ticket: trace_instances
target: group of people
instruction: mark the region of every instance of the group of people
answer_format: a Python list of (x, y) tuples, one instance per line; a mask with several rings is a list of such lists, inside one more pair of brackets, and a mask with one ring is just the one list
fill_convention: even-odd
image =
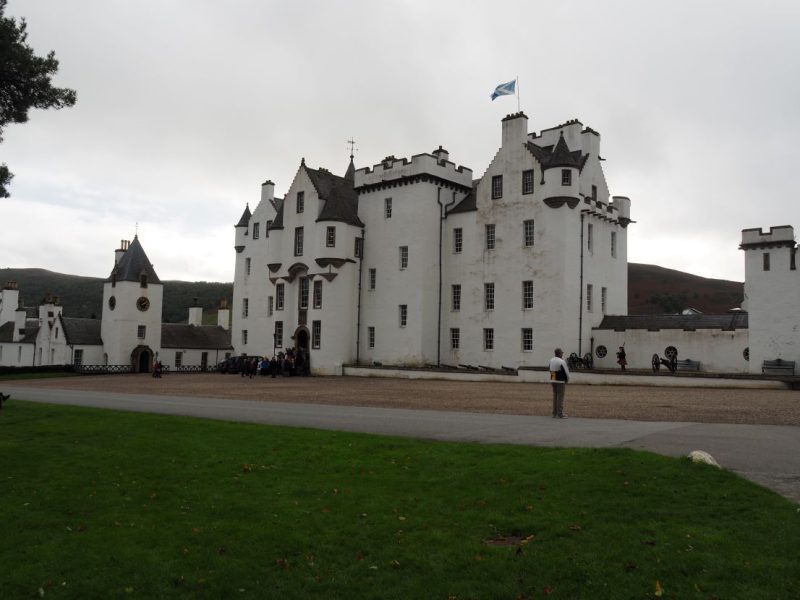
[(270, 359), (266, 357), (240, 357), (241, 363), (237, 366), (241, 376), (253, 378), (257, 373), (263, 376), (270, 376), (274, 378), (278, 376), (310, 376), (310, 355), (306, 349), (289, 348), (286, 352), (280, 352)]
[(163, 366), (160, 360), (156, 359), (153, 364), (152, 375), (153, 378), (161, 378), (163, 371)]
[[(563, 419), (567, 417), (563, 410), (566, 384), (568, 383), (570, 374), (567, 363), (563, 358), (563, 350), (560, 348), (555, 348), (554, 354), (549, 363), (550, 378), (553, 391), (553, 400), (552, 417)], [(624, 346), (620, 346), (616, 355), (619, 366), (624, 371), (627, 365), (626, 354)]]

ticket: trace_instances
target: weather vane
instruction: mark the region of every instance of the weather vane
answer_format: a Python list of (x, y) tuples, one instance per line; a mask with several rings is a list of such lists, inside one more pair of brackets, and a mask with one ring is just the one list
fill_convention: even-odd
[(345, 142), (349, 145), (350, 149), (350, 158), (353, 159), (354, 157), (354, 151), (358, 151), (358, 150), (354, 148), (356, 142), (352, 139), (352, 135), (351, 138)]

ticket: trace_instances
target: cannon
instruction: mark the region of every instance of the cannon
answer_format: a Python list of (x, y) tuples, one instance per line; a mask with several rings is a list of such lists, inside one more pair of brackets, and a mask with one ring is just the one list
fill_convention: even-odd
[(665, 351), (665, 357), (661, 357), (657, 354), (653, 354), (651, 362), (653, 372), (658, 372), (663, 364), (673, 375), (677, 369), (677, 349), (670, 345)]
[(571, 370), (576, 369), (592, 369), (593, 365), (593, 359), (591, 353), (586, 353), (582, 358), (576, 353), (574, 352), (569, 355), (567, 362), (568, 366)]

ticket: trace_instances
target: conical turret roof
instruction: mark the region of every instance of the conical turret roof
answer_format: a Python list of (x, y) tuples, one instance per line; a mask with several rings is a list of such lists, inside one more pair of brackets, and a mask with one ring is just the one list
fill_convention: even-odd
[(159, 284), (161, 283), (141, 244), (136, 236), (113, 269), (111, 275), (106, 281), (110, 281), (114, 279), (117, 281), (134, 281), (139, 282), (142, 274), (147, 275), (147, 280), (149, 284)]

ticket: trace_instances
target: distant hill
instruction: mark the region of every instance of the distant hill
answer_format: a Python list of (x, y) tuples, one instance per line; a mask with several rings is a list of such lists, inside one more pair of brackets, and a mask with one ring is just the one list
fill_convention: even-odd
[[(6, 268), (0, 270), (0, 285), (10, 280), (16, 280), (19, 287), (21, 300), (25, 306), (38, 306), (42, 299), (49, 293), (59, 296), (66, 316), (92, 318), (100, 318), (102, 310), (103, 279), (63, 274), (35, 268), (20, 269)], [(216, 310), (221, 299), (227, 299), (230, 306), (232, 295), (232, 283), (168, 281), (162, 281), (164, 288), (163, 321), (169, 323), (185, 322), (188, 318), (188, 309), (193, 303), (193, 299), (197, 298), (198, 304), (204, 308), (204, 324), (216, 324)]]
[(744, 286), (742, 282), (706, 278), (653, 265), (628, 263), (628, 284), (629, 314), (633, 315), (667, 313), (676, 313), (689, 306), (707, 314), (723, 314), (732, 308), (740, 306), (743, 299)]
[[(675, 313), (689, 306), (707, 314), (720, 314), (740, 305), (743, 297), (743, 283), (702, 277), (653, 265), (629, 263), (629, 315), (646, 314)], [(66, 316), (99, 318), (101, 311), (103, 279), (63, 274), (35, 268), (20, 269), (6, 268), (0, 270), (0, 284), (10, 280), (18, 281), (22, 302), (27, 306), (37, 306), (48, 293), (59, 295)], [(163, 320), (169, 323), (186, 322), (189, 308), (195, 297), (204, 310), (204, 323), (216, 324), (216, 309), (221, 299), (232, 300), (232, 283), (164, 281), (164, 297)]]

